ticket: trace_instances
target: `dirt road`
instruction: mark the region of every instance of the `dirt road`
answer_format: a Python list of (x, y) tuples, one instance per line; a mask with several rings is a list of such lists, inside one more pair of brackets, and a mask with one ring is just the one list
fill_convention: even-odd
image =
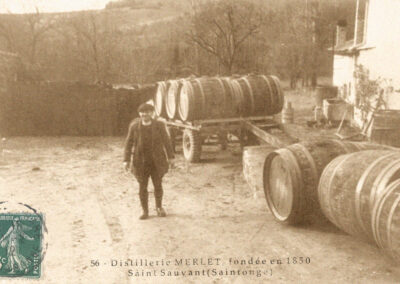
[[(241, 154), (237, 146), (230, 146), (226, 152), (210, 147), (205, 149), (202, 164), (187, 164), (178, 153), (177, 168), (171, 171), (164, 179), (166, 218), (155, 217), (153, 194), (150, 194), (151, 218), (145, 221), (137, 220), (141, 212), (138, 199), (138, 185), (130, 175), (123, 172), (121, 160), (123, 143), (123, 138), (10, 138), (6, 143), (0, 164), (0, 176), (1, 200), (23, 202), (44, 213), (48, 232), (47, 238), (48, 246), (43, 265), (43, 275), (40, 282), (47, 283), (262, 283), (270, 281), (274, 283), (394, 283), (400, 281), (400, 269), (376, 248), (343, 233), (328, 224), (313, 225), (308, 227), (290, 227), (276, 224), (267, 210), (265, 201), (253, 199), (242, 176)], [(0, 283), (11, 283), (10, 279), (0, 279)], [(17, 279), (14, 283), (25, 283)], [(115, 265), (121, 261), (123, 266)]]

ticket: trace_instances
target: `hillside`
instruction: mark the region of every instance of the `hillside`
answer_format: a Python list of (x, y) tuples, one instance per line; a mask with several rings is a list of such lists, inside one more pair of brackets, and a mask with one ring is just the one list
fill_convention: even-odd
[[(18, 54), (25, 64), (27, 71), (37, 73), (29, 77), (52, 81), (57, 80), (121, 83), (146, 83), (193, 74), (216, 75), (230, 72), (239, 73), (272, 73), (284, 78), (293, 77), (307, 81), (310, 75), (303, 71), (311, 66), (308, 48), (310, 43), (305, 40), (312, 33), (303, 27), (312, 26), (305, 23), (308, 6), (301, 0), (239, 0), (246, 4), (252, 3), (263, 20), (255, 34), (247, 39), (245, 43), (235, 51), (237, 57), (233, 69), (226, 71), (221, 62), (221, 58), (203, 48), (195, 48), (194, 42), (189, 40), (187, 34), (196, 29), (203, 29), (204, 35), (210, 37), (211, 41), (219, 41), (218, 53), (228, 49), (211, 20), (217, 17), (220, 24), (226, 22), (228, 9), (213, 11), (218, 5), (234, 5), (237, 13), (245, 12), (237, 1), (211, 1), (201, 10), (197, 4), (203, 0), (121, 0), (110, 2), (106, 9), (63, 13), (47, 13), (18, 15), (0, 14), (0, 50)], [(331, 68), (330, 58), (326, 51), (327, 47), (331, 46), (336, 23), (339, 18), (347, 18), (350, 28), (354, 14), (354, 1), (350, 0), (342, 1), (327, 0), (312, 2), (319, 4), (313, 8), (318, 9), (319, 40), (316, 52), (319, 53), (318, 62), (311, 63), (317, 68), (316, 72), (321, 76), (329, 75)], [(202, 14), (211, 19), (207, 23), (198, 16), (199, 24), (194, 28), (192, 3), (196, 3), (196, 15)], [(245, 21), (239, 25), (235, 24), (235, 29), (243, 31), (248, 24)], [(187, 70), (184, 74), (179, 70)]]

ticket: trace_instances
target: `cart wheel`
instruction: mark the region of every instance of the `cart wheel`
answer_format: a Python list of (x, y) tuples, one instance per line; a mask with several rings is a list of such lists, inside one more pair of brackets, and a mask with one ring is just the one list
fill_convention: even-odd
[(202, 146), (201, 141), (201, 136), (200, 136), (198, 131), (191, 130), (189, 129), (185, 129), (183, 133), (182, 142), (183, 153), (186, 160), (190, 162), (195, 163), (200, 161), (201, 149)]

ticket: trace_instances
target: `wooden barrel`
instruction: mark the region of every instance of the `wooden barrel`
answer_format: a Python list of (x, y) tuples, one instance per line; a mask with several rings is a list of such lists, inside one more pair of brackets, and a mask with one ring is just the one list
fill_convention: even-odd
[(372, 210), (372, 228), (374, 237), (377, 245), (387, 253), (395, 260), (400, 263), (400, 191), (400, 179), (396, 179), (386, 187), (384, 191), (379, 194)]
[[(191, 79), (184, 82), (180, 90), (178, 111), (181, 119), (185, 121), (200, 119), (207, 119), (254, 116), (261, 115), (271, 115), (281, 112), (283, 105), (283, 94), (278, 77), (273, 76), (253, 75), (238, 77), (206, 77)], [(171, 100), (177, 96), (171, 96)], [(175, 88), (172, 93), (175, 93)]]
[(168, 117), (172, 119), (176, 118), (178, 115), (178, 110), (179, 96), (181, 89), (183, 81), (184, 80), (171, 80), (169, 84), (169, 86), (166, 97), (165, 98), (165, 106), (166, 112)]
[(226, 107), (225, 105), (227, 93), (225, 90), (224, 83), (216, 78), (210, 78), (206, 77), (204, 78), (199, 78), (183, 82), (180, 94), (179, 107), (179, 114), (181, 119), (185, 121), (200, 119), (207, 119), (224, 118), (226, 114)]
[(251, 75), (233, 79), (230, 84), (234, 84), (235, 92), (241, 116), (273, 115), (280, 112), (283, 107), (283, 92), (278, 78), (274, 76), (256, 75)]
[(157, 116), (162, 117), (166, 117), (166, 113), (165, 102), (168, 90), (169, 82), (165, 82), (163, 81), (157, 83), (157, 89), (153, 99), (154, 103), (155, 112)]
[(303, 222), (307, 215), (322, 215), (320, 209), (318, 199), (318, 185), (321, 174), (326, 165), (335, 158), (344, 154), (362, 150), (365, 148), (374, 149), (384, 149), (387, 147), (382, 145), (340, 141), (338, 140), (314, 140), (293, 144), (285, 148), (282, 148), (273, 152), (266, 157), (263, 170), (263, 179), (264, 191), (267, 203), (272, 213), (277, 220), (285, 223), (294, 224)]
[(355, 235), (373, 242), (373, 234), (371, 224), (371, 212), (377, 196), (380, 187), (384, 187), (394, 178), (399, 177), (387, 171), (387, 166), (397, 162), (400, 166), (400, 152), (396, 151), (378, 150), (369, 150), (340, 156), (327, 165), (322, 174), (318, 189), (319, 202), (322, 211), (327, 218), (338, 227), (350, 234)]

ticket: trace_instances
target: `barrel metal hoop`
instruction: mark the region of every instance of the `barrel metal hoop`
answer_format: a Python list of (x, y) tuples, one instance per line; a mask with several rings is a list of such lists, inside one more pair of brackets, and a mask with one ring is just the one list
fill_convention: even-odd
[(254, 94), (250, 83), (246, 77), (242, 77), (241, 79), (243, 79), (247, 86), (248, 86), (250, 94), (251, 104), (251, 112), (252, 114), (255, 113), (255, 107)]
[[(177, 80), (172, 80), (174, 81), (171, 81), (170, 87), (169, 87), (165, 101), (166, 108), (168, 113), (168, 116), (172, 119), (174, 118), (176, 109), (176, 100), (177, 98), (176, 93), (178, 89), (179, 83)], [(170, 100), (170, 94), (174, 94), (173, 96), (175, 101), (174, 104), (175, 109), (171, 109)]]
[(296, 147), (296, 146), (302, 149), (304, 151), (302, 151), (306, 157), (310, 164), (313, 177), (316, 182), (318, 181), (318, 174), (315, 162), (311, 154), (307, 148), (302, 144), (301, 143), (297, 143), (293, 145), (292, 146), (292, 147)]
[(379, 174), (376, 178), (371, 188), (369, 203), (370, 209), (372, 209), (376, 200), (381, 192), (384, 192), (384, 188), (389, 184), (389, 181), (394, 174), (400, 170), (400, 156), (399, 158), (391, 162), (382, 169)]
[[(165, 97), (163, 97), (163, 93), (165, 96), (166, 88), (167, 90), (166, 83), (163, 81), (159, 81), (161, 82), (157, 82), (157, 90), (155, 98), (155, 107), (156, 112), (158, 116), (162, 114), (164, 105)], [(156, 103), (158, 100), (159, 102), (160, 103)]]
[[(300, 169), (298, 165), (295, 157), (292, 152), (284, 148), (275, 151), (268, 155), (267, 159), (271, 156), (273, 157), (268, 160), (272, 163), (273, 158), (277, 156), (281, 156), (285, 160), (291, 162), (289, 163), (295, 167), (289, 167), (288, 170), (290, 176), (292, 180), (292, 198), (291, 211), (288, 216), (282, 216), (275, 207), (275, 206), (272, 200), (271, 194), (271, 190), (269, 184), (268, 185), (269, 190), (265, 192), (266, 196), (267, 202), (273, 214), (278, 220), (282, 221), (286, 221), (293, 212), (293, 206), (297, 199), (296, 190), (293, 190), (293, 188), (299, 188), (301, 185), (298, 183), (301, 182)], [(269, 183), (269, 179), (265, 182)]]
[(293, 200), (292, 207), (298, 198), (298, 189), (299, 189), (303, 188), (302, 181), (301, 170), (297, 160), (294, 154), (289, 150), (285, 149), (277, 150), (278, 154), (283, 154), (283, 156), (286, 156), (291, 163), (289, 164), (293, 166), (293, 167), (288, 169), (291, 169), (290, 174), (293, 179), (294, 183), (292, 181), (293, 188), (296, 190), (293, 190)]
[(282, 89), (281, 89), (279, 80), (276, 76), (272, 75), (269, 76), (274, 80), (278, 93), (278, 95), (279, 107), (283, 106), (283, 96)]
[(391, 231), (390, 229), (393, 218), (395, 211), (398, 206), (400, 202), (400, 196), (399, 194), (393, 205), (390, 211), (388, 220), (386, 226), (388, 242), (388, 246), (391, 253), (392, 251), (392, 236)]
[[(191, 95), (187, 91), (186, 96), (188, 100), (187, 103), (186, 117), (188, 118), (189, 116), (189, 111), (191, 106), (190, 105), (190, 96), (192, 96), (194, 100), (194, 89), (191, 82), (190, 81), (187, 81), (183, 82), (183, 86), (184, 85), (181, 90), (181, 93), (183, 88), (185, 85), (187, 90), (189, 87)], [(179, 109), (181, 109), (181, 105), (180, 103)], [(180, 113), (181, 115), (181, 110)]]
[(237, 104), (239, 108), (240, 115), (243, 115), (244, 100), (243, 95), (242, 89), (240, 85), (236, 80), (232, 79), (230, 81), (233, 91), (233, 93), (235, 98), (235, 102), (239, 104)]
[(202, 104), (201, 109), (201, 116), (205, 115), (204, 114), (206, 104), (206, 100), (202, 84), (200, 80), (199, 79), (195, 79), (195, 80), (198, 84), (200, 89), (201, 95)]
[[(224, 105), (226, 108), (227, 100), (227, 92), (223, 83), (221, 79), (222, 78), (217, 77), (215, 78), (221, 87), (223, 91), (224, 95)], [(225, 114), (225, 111), (224, 112)]]
[[(382, 240), (379, 233), (380, 219), (380, 215), (384, 205), (387, 199), (391, 194), (400, 184), (400, 180), (397, 180), (388, 186), (386, 191), (380, 200), (377, 201), (375, 205), (371, 213), (372, 213), (371, 223), (372, 227), (373, 236), (378, 247), (383, 248), (384, 248)], [(397, 205), (392, 207), (389, 213), (388, 218), (386, 225), (387, 232), (389, 232), (387, 236), (388, 238), (388, 242), (390, 241), (391, 243), (390, 232), (390, 225), (392, 221), (393, 217), (393, 214), (396, 207), (400, 200), (400, 196), (399, 196), (393, 205)]]
[(361, 194), (364, 187), (364, 184), (371, 171), (378, 164), (385, 159), (395, 155), (394, 153), (390, 153), (379, 158), (366, 168), (357, 183), (355, 193), (355, 201), (354, 199), (355, 205), (355, 211), (358, 223), (363, 229), (367, 234), (368, 231), (362, 219), (361, 208)]
[(274, 112), (273, 108), (275, 103), (276, 103), (273, 95), (273, 91), (271, 86), (270, 85), (269, 81), (265, 75), (261, 75), (261, 76), (264, 80), (266, 83), (269, 90), (269, 94), (271, 106), (270, 104), (269, 109), (271, 112), (272, 113)]
[[(372, 213), (376, 203), (380, 203), (379, 201), (382, 196), (386, 194), (386, 189), (390, 179), (399, 169), (400, 171), (400, 167), (399, 158), (389, 164), (383, 169), (375, 180), (371, 190), (370, 201), (369, 205)], [(378, 221), (376, 219), (377, 217), (375, 213), (372, 217), (373, 234), (376, 241), (379, 246), (380, 242), (380, 238), (379, 234), (374, 230), (374, 226)]]

